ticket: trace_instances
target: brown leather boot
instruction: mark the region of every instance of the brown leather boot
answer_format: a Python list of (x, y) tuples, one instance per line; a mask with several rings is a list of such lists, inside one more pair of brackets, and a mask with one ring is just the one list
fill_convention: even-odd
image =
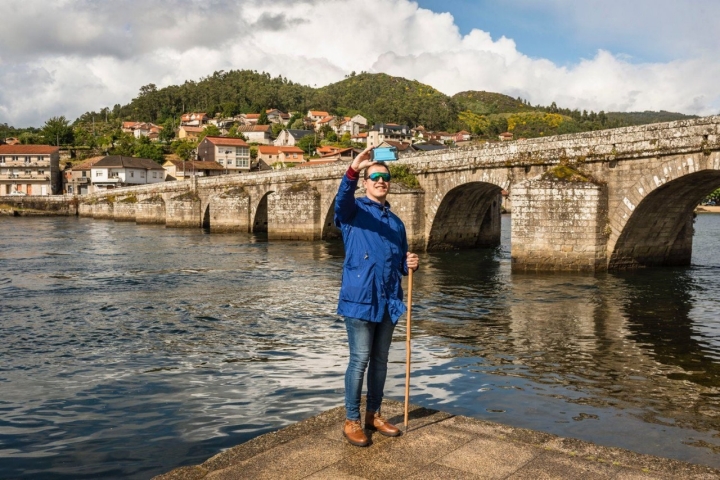
[(366, 411), (365, 420), (365, 427), (369, 430), (375, 430), (385, 436), (394, 437), (401, 435), (401, 431), (382, 417), (379, 412)]
[(368, 445), (369, 441), (363, 430), (361, 426), (360, 420), (352, 420), (346, 419), (344, 425), (343, 430), (343, 434), (350, 444), (360, 447), (364, 447)]

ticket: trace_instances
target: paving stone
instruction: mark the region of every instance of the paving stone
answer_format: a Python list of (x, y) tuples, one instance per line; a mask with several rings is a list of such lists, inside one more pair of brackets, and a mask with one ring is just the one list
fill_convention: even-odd
[(520, 469), (508, 477), (508, 479), (517, 480), (530, 480), (563, 479), (574, 478), (586, 480), (615, 478), (620, 469), (611, 465), (606, 464), (595, 461), (584, 460), (575, 458), (556, 452), (545, 452), (529, 462)]
[(361, 471), (364, 477), (370, 479), (379, 479), (386, 478), (390, 470), (394, 476), (403, 478), (414, 473), (418, 470), (474, 439), (471, 434), (455, 431), (439, 426), (435, 426), (413, 431), (404, 436), (389, 438), (385, 441), (376, 443), (367, 448), (363, 448), (357, 455), (344, 459), (336, 465), (343, 473), (350, 474)]
[(432, 464), (405, 478), (409, 480), (476, 480), (482, 478), (477, 475), (441, 465)]
[(206, 480), (242, 479), (246, 478), (258, 480), (293, 479), (300, 479), (315, 473), (337, 462), (345, 456), (352, 453), (341, 443), (332, 441), (322, 437), (309, 436), (302, 437), (269, 450), (237, 465), (213, 472), (206, 476)]
[(522, 446), (509, 442), (486, 438), (478, 438), (442, 458), (435, 463), (478, 475), (482, 478), (490, 479), (505, 478), (518, 470), (543, 452), (539, 448), (531, 446)]

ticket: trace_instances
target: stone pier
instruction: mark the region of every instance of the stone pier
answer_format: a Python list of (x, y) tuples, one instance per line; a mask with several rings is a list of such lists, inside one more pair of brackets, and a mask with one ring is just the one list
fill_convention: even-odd
[[(409, 419), (409, 430), (400, 437), (390, 438), (369, 431), (372, 444), (365, 448), (350, 446), (343, 437), (340, 428), (344, 419), (344, 407), (339, 407), (272, 433), (266, 434), (217, 454), (200, 465), (181, 467), (168, 473), (157, 476), (155, 480), (286, 479), (312, 479), (353, 480), (396, 478), (420, 480), (453, 479), (624, 479), (629, 480), (720, 479), (720, 471), (709, 467), (638, 453), (544, 433), (446, 413), (411, 405)], [(384, 416), (399, 426), (403, 423), (403, 403), (385, 400), (383, 407)]]

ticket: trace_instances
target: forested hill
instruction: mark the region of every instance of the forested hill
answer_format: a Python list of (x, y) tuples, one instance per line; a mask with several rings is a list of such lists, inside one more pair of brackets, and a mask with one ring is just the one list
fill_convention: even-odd
[(292, 111), (306, 112), (310, 109), (327, 111), (339, 115), (352, 115), (360, 113), (372, 122), (390, 122), (413, 125), (423, 125), (432, 129), (451, 129), (458, 126), (459, 107), (452, 98), (422, 83), (384, 74), (352, 74), (342, 81), (318, 89), (298, 84), (282, 77), (272, 78), (269, 74), (247, 71), (218, 72), (197, 82), (188, 81), (181, 85), (158, 89), (152, 84), (142, 87), (139, 96), (124, 106), (116, 105), (112, 112), (114, 116), (129, 120), (148, 121), (162, 123), (169, 118), (189, 111), (200, 111), (208, 113), (211, 117), (217, 114), (227, 117), (242, 113), (256, 113), (269, 108), (277, 108), (285, 112)]
[(431, 130), (459, 129), (458, 117), (460, 111), (460, 105), (450, 97), (429, 86), (422, 83), (384, 74), (362, 73), (358, 75), (351, 75), (344, 80), (319, 89), (315, 97), (316, 104), (324, 110), (350, 116), (358, 112), (367, 118), (372, 122), (389, 122), (413, 126), (422, 125)]
[(548, 106), (530, 105), (528, 101), (493, 92), (473, 91), (461, 92), (451, 97), (426, 84), (384, 74), (352, 73), (342, 81), (320, 88), (301, 85), (285, 78), (248, 70), (219, 71), (196, 82), (192, 81), (159, 89), (153, 84), (142, 87), (138, 96), (128, 104), (97, 112), (88, 112), (79, 118), (76, 123), (88, 123), (93, 118), (113, 118), (119, 120), (149, 121), (167, 125), (176, 125), (176, 120), (182, 113), (196, 111), (206, 112), (210, 116), (220, 115), (226, 117), (242, 113), (256, 113), (269, 108), (306, 113), (310, 109), (327, 111), (335, 115), (351, 116), (359, 112), (372, 123), (379, 122), (406, 124), (412, 126), (422, 125), (431, 130), (455, 131), (465, 129), (490, 139), (499, 132), (510, 130), (519, 136), (530, 137), (593, 130), (622, 126), (667, 121), (693, 117), (681, 114), (665, 112), (620, 113), (616, 112), (593, 112), (565, 109), (554, 104)]

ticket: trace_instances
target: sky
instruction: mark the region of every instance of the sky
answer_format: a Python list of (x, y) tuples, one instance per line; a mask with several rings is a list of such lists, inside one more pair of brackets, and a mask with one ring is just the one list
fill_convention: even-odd
[(720, 114), (720, 35), (715, 27), (720, 17), (720, 1), (708, 0), (308, 0), (3, 0), (0, 24), (0, 121), (16, 127), (41, 126), (51, 117), (63, 115), (71, 121), (85, 112), (131, 102), (143, 85), (154, 83), (158, 88), (199, 79), (220, 70), (247, 69), (269, 72), (303, 84), (319, 87), (342, 80), (349, 72), (381, 72), (426, 83), (446, 94), (470, 90), (499, 92), (537, 104), (601, 111), (665, 110), (698, 115)]

